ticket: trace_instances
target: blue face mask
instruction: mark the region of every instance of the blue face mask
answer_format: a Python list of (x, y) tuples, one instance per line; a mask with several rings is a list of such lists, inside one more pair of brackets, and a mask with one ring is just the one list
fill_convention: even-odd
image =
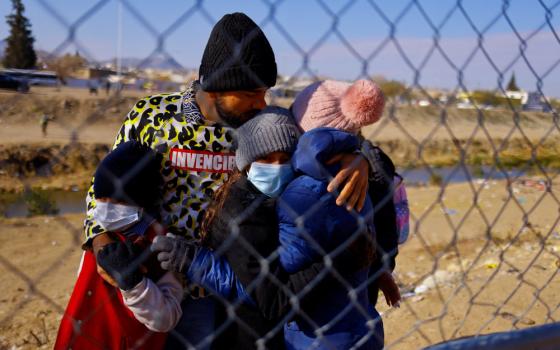
[(282, 192), (288, 183), (292, 181), (295, 176), (291, 164), (268, 164), (256, 162), (253, 162), (248, 173), (248, 180), (260, 191), (264, 194), (270, 197), (278, 197)]

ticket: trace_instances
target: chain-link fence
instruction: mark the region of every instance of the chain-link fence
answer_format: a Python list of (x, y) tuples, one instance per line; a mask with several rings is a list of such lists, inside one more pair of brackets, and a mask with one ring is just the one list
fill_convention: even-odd
[[(381, 339), (380, 322), (361, 301), (379, 297), (376, 307), (383, 321), (385, 348), (414, 349), (464, 337), (511, 331), (557, 322), (559, 312), (557, 271), (560, 266), (559, 202), (556, 195), (559, 161), (557, 85), (560, 44), (557, 28), (560, 2), (550, 1), (480, 3), (461, 1), (401, 1), (397, 3), (374, 1), (269, 1), (221, 5), (201, 1), (167, 4), (164, 17), (151, 14), (151, 4), (123, 0), (90, 2), (79, 10), (43, 0), (25, 4), (42, 17), (31, 17), (32, 23), (44, 21), (62, 28), (56, 45), (39, 54), (41, 63), (57, 61), (57, 75), (65, 74), (65, 85), (43, 86), (47, 78), (25, 72), (27, 81), (38, 79), (27, 94), (2, 92), (0, 176), (3, 215), (0, 239), (0, 269), (4, 278), (0, 295), (0, 348), (53, 347), (60, 322), (68, 319), (79, 336), (90, 320), (102, 321), (107, 308), (92, 309), (83, 320), (64, 316), (79, 266), (88, 266), (80, 248), (86, 237), (82, 224), (86, 214), (85, 200), (94, 170), (110, 149), (118, 130), (117, 141), (133, 139), (149, 144), (160, 137), (174, 138), (182, 150), (204, 150), (199, 142), (181, 141), (181, 135), (159, 136), (157, 128), (142, 131), (135, 118), (165, 99), (178, 111), (185, 108), (185, 95), (174, 91), (189, 90), (213, 24), (227, 11), (246, 11), (264, 31), (274, 49), (279, 70), (276, 86), (267, 92), (267, 103), (289, 107), (297, 94), (314, 81), (328, 78), (374, 80), (385, 93), (386, 105), (381, 121), (361, 129), (362, 137), (381, 148), (392, 160), (407, 187), (411, 237), (392, 251), (381, 251), (382, 267), (359, 281), (353, 280), (352, 259), (366, 244), (359, 240), (369, 217), (350, 211), (357, 224), (343, 241), (328, 247), (310, 229), (307, 223), (329, 221), (318, 203), (301, 212), (281, 200), (296, 232), (318, 255), (302, 276), (281, 266), (283, 248), (270, 250), (264, 256), (243, 233), (243, 226), (263, 200), (243, 202), (242, 218), (230, 218), (223, 228), (222, 241), (212, 247), (216, 262), (231, 253), (251, 257), (254, 280), (215, 281), (235, 286), (237, 291), (213, 292), (221, 319), (212, 333), (194, 342), (184, 339), (181, 328), (171, 332), (185, 348), (202, 348), (229, 335), (233, 328), (258, 340), (256, 346), (266, 346), (271, 339), (294, 333), (293, 321), (298, 327), (311, 348), (315, 338), (324, 348), (335, 348), (330, 331), (360, 318), (365, 332), (351, 341), (355, 348)], [(177, 178), (165, 173), (168, 212), (178, 211), (173, 225), (191, 228), (202, 224), (207, 199), (226, 178), (223, 171), (178, 187)], [(396, 215), (378, 214), (383, 206), (393, 202), (395, 188), (391, 179), (388, 192), (370, 191), (377, 235), (396, 234), (396, 229), (380, 229), (384, 222)], [(399, 307), (386, 306), (388, 294), (378, 277), (390, 264), (383, 257), (398, 252), (393, 275), (402, 296)], [(518, 338), (517, 346), (549, 346), (557, 340), (549, 336), (556, 324), (504, 338), (504, 344)], [(316, 311), (341, 302), (327, 299), (332, 290), (343, 291), (341, 314), (320, 320)], [(256, 310), (276, 322), (256, 331), (247, 325), (247, 310)], [(116, 47), (116, 60), (103, 61), (97, 56), (108, 43)], [(81, 59), (79, 68), (61, 69), (63, 55)], [(130, 348), (140, 348), (157, 344), (151, 331)], [(86, 283), (78, 304), (87, 304), (93, 287)], [(162, 152), (169, 162), (185, 154), (170, 148)], [(221, 288), (206, 286), (206, 291), (190, 288), (190, 293), (206, 300), (208, 291)], [(94, 348), (104, 343), (91, 334), (83, 334)], [(481, 337), (482, 343), (496, 348), (502, 334), (494, 341)], [(463, 340), (464, 349), (476, 346), (476, 341)], [(260, 228), (277, 222), (260, 218)], [(165, 125), (166, 111), (161, 109), (160, 122)], [(200, 279), (203, 270), (187, 276)], [(107, 299), (119, 303), (118, 293)]]

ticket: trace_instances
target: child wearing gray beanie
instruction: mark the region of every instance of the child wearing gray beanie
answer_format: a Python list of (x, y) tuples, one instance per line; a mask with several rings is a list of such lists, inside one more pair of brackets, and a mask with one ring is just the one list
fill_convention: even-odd
[(295, 176), (290, 162), (288, 161), (295, 149), (298, 141), (299, 133), (298, 129), (294, 122), (290, 112), (286, 109), (278, 107), (267, 107), (256, 116), (237, 129), (237, 137), (236, 164), (239, 171), (247, 171), (247, 180), (251, 183), (262, 193), (270, 197), (277, 197)]
[[(282, 322), (282, 316), (291, 306), (287, 303), (281, 303), (279, 315), (270, 315), (268, 305), (277, 305), (269, 299), (290, 300), (285, 297), (285, 287), (265, 281), (250, 295), (244, 290), (259, 277), (258, 260), (270, 256), (278, 247), (278, 225), (276, 213), (276, 198), (293, 178), (293, 171), (289, 160), (297, 145), (299, 132), (289, 111), (283, 108), (269, 106), (236, 130), (236, 169), (215, 194), (214, 202), (207, 210), (201, 226), (202, 249), (196, 248), (182, 237), (158, 237), (155, 250), (165, 252), (171, 262), (177, 261), (191, 282), (204, 286), (214, 286), (215, 293), (226, 298), (232, 297), (229, 291), (236, 290), (240, 299), (264, 301), (260, 304), (241, 303), (236, 310), (236, 319), (212, 342), (216, 348), (239, 349), (255, 349), (260, 338), (267, 349), (285, 349), (283, 331), (277, 332), (278, 324)], [(299, 282), (296, 286), (305, 286), (322, 270), (316, 268), (291, 277)], [(219, 289), (230, 284), (219, 277), (232, 275), (222, 271), (226, 266), (234, 272), (238, 283), (236, 287)], [(274, 276), (287, 276), (278, 266), (278, 261), (271, 258), (270, 274)], [(220, 269), (208, 266), (209, 262), (219, 261), (226, 258)], [(192, 259), (182, 259), (193, 249), (197, 250)], [(220, 256), (212, 255), (215, 250), (221, 250)], [(238, 319), (244, 327), (237, 326)], [(291, 291), (297, 294), (299, 289)]]
[(236, 162), (237, 167), (240, 171), (244, 170), (247, 166), (259, 159), (273, 152), (282, 152), (293, 153), (296, 147), (300, 133), (289, 110), (280, 107), (270, 106), (264, 109), (255, 117), (247, 122), (237, 129), (237, 139)]
[[(298, 272), (289, 273), (282, 267), (278, 258), (280, 224), (277, 212), (277, 199), (294, 178), (291, 159), (298, 142), (299, 132), (289, 110), (277, 107), (268, 107), (236, 130), (236, 169), (215, 194), (214, 201), (208, 209), (201, 225), (202, 248), (181, 237), (159, 237), (152, 247), (156, 246), (155, 251), (165, 252), (165, 259), (172, 266), (177, 264), (191, 282), (210, 288), (223, 298), (235, 298), (242, 301), (236, 309), (235, 320), (218, 320), (217, 327), (227, 328), (213, 342), (216, 348), (239, 349), (256, 349), (259, 343), (269, 349), (286, 349), (285, 329), (278, 330), (278, 325), (285, 323), (284, 316), (293, 309), (289, 297), (300, 293), (321, 275), (326, 265), (319, 260)], [(349, 249), (333, 256), (332, 265), (335, 270), (344, 274), (364, 269), (358, 257), (368, 252), (368, 243), (357, 244), (358, 250)], [(322, 289), (329, 290), (339, 285), (338, 279), (326, 276), (321, 282)], [(268, 262), (267, 270), (260, 268), (263, 257)], [(236, 278), (225, 281), (224, 277), (233, 275), (226, 270), (230, 268)], [(317, 291), (313, 298), (324, 291)], [(263, 272), (268, 277), (263, 279)]]

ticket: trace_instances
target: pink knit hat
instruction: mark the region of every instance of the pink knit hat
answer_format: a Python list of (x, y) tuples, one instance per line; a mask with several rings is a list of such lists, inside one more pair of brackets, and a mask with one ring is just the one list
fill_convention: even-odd
[(296, 122), (300, 129), (306, 131), (319, 127), (331, 127), (350, 132), (358, 132), (361, 127), (375, 123), (381, 117), (385, 103), (384, 95), (379, 87), (370, 80), (359, 80), (353, 83), (330, 80), (326, 80), (311, 84), (298, 94), (291, 108)]

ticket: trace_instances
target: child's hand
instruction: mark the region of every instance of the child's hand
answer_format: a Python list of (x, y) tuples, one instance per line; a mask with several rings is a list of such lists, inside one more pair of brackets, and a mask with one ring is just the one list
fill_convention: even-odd
[(140, 268), (145, 259), (145, 255), (129, 239), (124, 242), (118, 241), (107, 244), (97, 253), (97, 261), (99, 266), (109, 274), (111, 278), (115, 281), (119, 288), (123, 290), (130, 290), (142, 281), (143, 275)]
[(400, 292), (399, 288), (394, 279), (391, 273), (387, 272), (383, 272), (379, 277), (377, 282), (379, 287), (383, 293), (385, 297), (387, 304), (392, 307), (399, 307), (401, 298)]
[(164, 270), (180, 272), (184, 272), (188, 270), (198, 250), (198, 246), (191, 240), (188, 240), (182, 237), (177, 237), (169, 234), (166, 236), (156, 236), (152, 242), (151, 251), (158, 253), (157, 256), (161, 266)]
[(118, 285), (116, 281), (98, 264), (97, 265), (97, 273), (108, 283), (114, 287), (117, 287), (118, 289)]
[(114, 279), (101, 267), (97, 261), (97, 255), (101, 249), (102, 250), (104, 246), (115, 241), (109, 233), (103, 233), (94, 237), (92, 241), (92, 249), (93, 253), (96, 258), (97, 272), (106, 282), (115, 287), (118, 287), (118, 285)]
[(95, 256), (97, 257), (98, 252), (106, 245), (108, 244), (117, 241), (112, 237), (112, 233), (106, 232), (98, 235), (93, 238), (92, 243), (92, 249)]

